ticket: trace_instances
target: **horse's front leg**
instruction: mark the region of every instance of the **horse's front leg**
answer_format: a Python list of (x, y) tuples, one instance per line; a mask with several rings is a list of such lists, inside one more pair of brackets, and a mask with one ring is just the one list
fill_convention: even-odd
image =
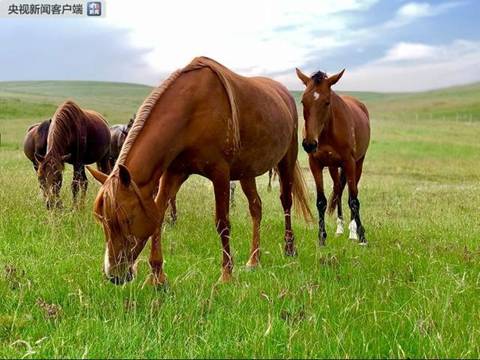
[(85, 201), (86, 193), (88, 186), (88, 180), (85, 172), (85, 168), (83, 164), (74, 164), (74, 171), (72, 183), (71, 185), (73, 201), (73, 206), (76, 207), (77, 205), (77, 196), (79, 191), (81, 191), (81, 198), (80, 203), (83, 207)]
[(327, 200), (324, 193), (323, 176), (323, 167), (313, 156), (309, 156), (309, 165), (315, 181), (317, 193), (317, 197), (316, 204), (319, 216), (319, 227), (318, 238), (320, 246), (325, 246), (326, 242), (327, 234), (325, 226), (325, 214), (327, 207)]
[[(361, 245), (366, 245), (367, 241), (365, 237), (365, 231), (360, 218), (360, 203), (358, 199), (357, 176), (357, 170), (355, 160), (351, 159), (345, 163), (345, 171), (347, 180), (347, 184), (349, 192), (349, 201), (348, 201), (351, 212), (351, 222), (349, 226), (350, 231), (351, 235), (357, 233), (360, 246)], [(352, 235), (350, 237), (352, 240)]]
[(162, 227), (166, 211), (168, 207), (169, 199), (176, 194), (181, 185), (186, 178), (183, 174), (175, 174), (167, 172), (161, 177), (160, 186), (155, 201), (159, 211), (159, 223), (157, 228), (151, 239), (151, 251), (149, 261), (152, 273), (151, 272), (150, 283), (155, 286), (161, 286), (165, 285), (167, 280), (163, 268), (163, 255), (161, 243)]

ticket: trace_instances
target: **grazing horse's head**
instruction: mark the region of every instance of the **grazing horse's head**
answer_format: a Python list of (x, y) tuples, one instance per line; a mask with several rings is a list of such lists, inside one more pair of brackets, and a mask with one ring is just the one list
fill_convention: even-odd
[(35, 157), (38, 164), (37, 174), (40, 186), (45, 199), (47, 208), (50, 209), (54, 207), (60, 207), (61, 203), (59, 199), (59, 195), (62, 184), (62, 174), (64, 167), (64, 162), (71, 158), (70, 154), (61, 156), (55, 156), (50, 153), (44, 156), (43, 156), (35, 152)]
[(136, 270), (135, 262), (145, 245), (148, 239), (158, 227), (159, 221), (159, 213), (156, 205), (151, 196), (143, 197), (138, 187), (131, 177), (128, 169), (120, 163), (114, 172), (109, 176), (87, 166), (87, 170), (103, 185), (98, 194), (94, 206), (95, 217), (101, 222), (105, 233), (106, 247), (104, 261), (104, 272), (108, 279), (115, 284), (122, 284), (133, 279)]
[(324, 73), (319, 71), (310, 78), (298, 69), (296, 69), (297, 75), (306, 87), (302, 97), (303, 113), (305, 122), (304, 133), (304, 138), (302, 143), (304, 150), (308, 153), (315, 152), (317, 148), (319, 138), (331, 114), (331, 86), (335, 84), (342, 77), (344, 70), (339, 73), (329, 77)]

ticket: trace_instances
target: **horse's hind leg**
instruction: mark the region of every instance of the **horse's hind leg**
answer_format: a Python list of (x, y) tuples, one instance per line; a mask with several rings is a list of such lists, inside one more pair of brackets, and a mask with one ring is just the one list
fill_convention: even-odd
[(253, 230), (252, 244), (249, 259), (246, 265), (249, 268), (254, 268), (258, 265), (260, 254), (259, 243), (260, 245), (260, 226), (262, 215), (262, 203), (257, 191), (255, 178), (249, 178), (247, 179), (243, 179), (240, 181), (242, 189), (246, 196), (248, 200), (250, 213), (252, 218)]
[(281, 193), (280, 198), (284, 212), (285, 222), (285, 256), (296, 256), (297, 254), (296, 248), (294, 242), (294, 235), (291, 224), (292, 191), (293, 187), (294, 171), (297, 154), (289, 151), (278, 165), (278, 170), (280, 182)]
[(273, 168), (269, 170), (268, 175), (269, 179), (267, 189), (268, 192), (271, 192), (272, 188), (272, 177), (274, 172)]
[(177, 215), (176, 198), (176, 194), (175, 194), (169, 199), (170, 211), (170, 220), (172, 225), (174, 225), (176, 223), (177, 219)]
[(360, 178), (363, 165), (363, 158), (356, 162), (353, 159), (345, 163), (345, 170), (349, 192), (349, 206), (351, 210), (351, 216), (352, 220), (349, 226), (350, 232), (350, 239), (354, 240), (358, 237), (360, 245), (364, 245), (368, 242), (365, 237), (365, 231), (360, 218), (360, 203), (358, 199), (358, 189), (357, 185)]
[[(106, 174), (110, 174), (111, 170), (112, 171), (114, 163), (113, 159), (110, 156), (108, 152), (101, 160), (97, 162), (97, 166), (98, 170), (99, 170)], [(112, 164), (113, 161), (113, 166)]]
[(230, 181), (230, 205), (233, 209), (235, 206), (235, 199), (234, 197), (235, 193), (236, 185), (235, 181)]
[[(341, 168), (339, 169), (336, 167), (329, 167), (329, 171), (333, 181), (333, 191), (332, 198), (336, 198), (335, 199), (337, 210), (337, 221), (336, 236), (340, 236), (344, 231), (344, 223), (342, 205), (342, 201), (343, 191), (345, 187), (346, 183), (345, 171)], [(339, 173), (338, 169), (340, 170), (340, 175)]]

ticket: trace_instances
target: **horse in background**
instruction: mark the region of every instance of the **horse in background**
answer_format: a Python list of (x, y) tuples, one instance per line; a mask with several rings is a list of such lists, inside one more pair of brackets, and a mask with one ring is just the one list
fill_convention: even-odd
[(75, 103), (69, 100), (60, 105), (53, 116), (49, 128), (45, 155), (35, 152), (34, 156), (38, 164), (38, 179), (48, 208), (62, 205), (59, 196), (63, 178), (62, 174), (65, 162), (73, 165), (73, 180), (71, 186), (74, 204), (76, 205), (77, 194), (81, 189), (81, 198), (83, 202), (88, 185), (84, 167), (87, 164), (97, 163), (97, 167), (106, 173), (110, 172), (109, 156), (110, 148), (110, 131), (107, 123), (103, 116), (93, 110), (83, 110)]
[[(284, 212), (285, 230), (284, 234), (285, 254), (291, 256), (296, 254), (291, 219), (292, 197), (306, 219), (311, 219), (303, 176), (297, 161), (298, 149), (298, 120), (295, 102), (289, 91), (281, 84), (268, 78), (240, 76), (211, 59), (200, 56), (184, 68), (175, 72), (159, 87), (155, 88), (139, 109), (136, 120), (129, 134), (113, 171), (109, 176), (88, 166), (89, 171), (102, 185), (95, 202), (94, 213), (105, 229), (106, 243), (104, 262), (104, 273), (113, 283), (120, 284), (133, 279), (137, 260), (147, 241), (151, 238), (150, 264), (152, 272), (151, 283), (160, 286), (167, 281), (163, 269), (163, 256), (161, 244), (161, 229), (168, 201), (191, 174), (199, 174), (211, 180), (214, 188), (216, 213), (215, 225), (222, 244), (222, 281), (229, 281), (232, 275), (233, 259), (230, 252), (229, 185), (231, 180), (239, 180), (247, 198), (252, 219), (252, 244), (247, 267), (258, 266), (260, 255), (260, 225), (262, 214), (261, 200), (257, 192), (256, 178), (274, 167), (278, 169), (281, 186), (281, 201)], [(160, 179), (160, 189), (154, 202), (150, 195)]]
[(50, 127), (51, 119), (49, 119), (39, 123), (30, 126), (27, 131), (23, 144), (24, 148), (24, 152), (27, 158), (32, 162), (35, 172), (37, 172), (39, 164), (35, 157), (36, 153), (44, 156), (46, 153), (48, 132)]
[(310, 77), (296, 69), (297, 75), (306, 87), (302, 96), (302, 100), (305, 125), (302, 146), (308, 154), (310, 168), (315, 180), (317, 192), (317, 208), (319, 215), (319, 245), (325, 245), (326, 235), (324, 215), (327, 209), (327, 200), (324, 193), (323, 180), (323, 168), (328, 167), (334, 183), (334, 191), (328, 207), (330, 213), (338, 206), (338, 217), (337, 222), (343, 226), (343, 219), (341, 209), (341, 198), (344, 186), (348, 183), (349, 198), (348, 202), (351, 212), (351, 221), (349, 225), (350, 239), (359, 241), (359, 245), (366, 245), (365, 231), (360, 218), (360, 203), (358, 199), (358, 184), (362, 175), (363, 164), (370, 140), (370, 131), (369, 114), (365, 105), (355, 98), (344, 95), (339, 95), (330, 88), (342, 78), (344, 70), (330, 77), (320, 70)]
[(109, 159), (110, 163), (110, 167), (113, 168), (118, 157), (120, 153), (121, 149), (130, 130), (135, 120), (136, 114), (133, 114), (133, 117), (129, 120), (128, 124), (115, 124), (110, 127), (111, 140), (110, 145), (110, 155)]

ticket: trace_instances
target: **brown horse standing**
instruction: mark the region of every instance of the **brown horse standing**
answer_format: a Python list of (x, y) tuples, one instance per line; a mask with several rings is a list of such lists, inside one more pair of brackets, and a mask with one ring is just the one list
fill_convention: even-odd
[[(161, 242), (161, 227), (168, 201), (177, 191), (190, 174), (201, 174), (213, 182), (216, 207), (216, 228), (223, 245), (222, 280), (227, 281), (231, 278), (233, 263), (230, 251), (229, 192), (229, 180), (239, 180), (248, 200), (253, 223), (253, 238), (248, 266), (257, 266), (259, 259), (260, 223), (262, 214), (261, 201), (257, 193), (255, 177), (277, 166), (281, 183), (281, 199), (285, 216), (285, 251), (287, 255), (295, 255), (294, 239), (291, 223), (292, 194), (306, 217), (310, 215), (305, 194), (304, 183), (297, 161), (297, 114), (294, 100), (284, 86), (270, 79), (258, 77), (248, 78), (236, 74), (209, 58), (196, 58), (186, 67), (173, 73), (160, 87), (155, 89), (142, 105), (112, 174), (108, 176), (88, 167), (93, 176), (103, 184), (94, 205), (94, 213), (103, 225), (107, 242), (104, 265), (105, 274), (115, 284), (133, 279), (135, 261), (151, 235), (152, 241), (150, 260), (153, 284), (163, 284), (165, 280)], [(150, 195), (160, 178), (160, 189), (154, 203)]]
[(47, 140), (51, 119), (33, 125), (28, 128), (27, 133), (24, 140), (24, 152), (26, 156), (32, 163), (35, 171), (37, 171), (39, 164), (35, 157), (35, 154), (45, 155), (47, 146)]
[(62, 183), (62, 174), (65, 162), (73, 165), (74, 171), (72, 186), (73, 199), (75, 205), (77, 193), (82, 189), (82, 201), (87, 190), (88, 182), (83, 165), (97, 162), (98, 167), (107, 173), (110, 171), (109, 160), (110, 133), (108, 125), (105, 120), (99, 113), (88, 110), (82, 110), (78, 105), (71, 101), (66, 101), (57, 110), (53, 116), (48, 134), (46, 154), (35, 153), (35, 159), (39, 162), (38, 173), (39, 182), (46, 200), (47, 208), (60, 205), (59, 194)]
[[(363, 163), (370, 140), (370, 128), (368, 111), (365, 105), (353, 97), (337, 95), (331, 88), (342, 77), (344, 70), (337, 74), (330, 77), (320, 71), (309, 77), (297, 69), (297, 75), (306, 87), (302, 97), (305, 123), (303, 146), (305, 151), (309, 154), (309, 164), (316, 183), (317, 193), (317, 207), (319, 214), (319, 243), (324, 246), (327, 235), (324, 218), (327, 207), (327, 201), (324, 193), (322, 172), (324, 167), (329, 167), (330, 173), (334, 182), (334, 193), (331, 198), (330, 211), (332, 211), (337, 204), (339, 225), (343, 226), (342, 222), (341, 201), (342, 192), (346, 181), (349, 192), (349, 206), (351, 210), (350, 239), (359, 239), (359, 243), (363, 245), (367, 243), (364, 228), (360, 219), (360, 204), (358, 198), (358, 185), (362, 172)], [(338, 167), (341, 168), (339, 178)]]

